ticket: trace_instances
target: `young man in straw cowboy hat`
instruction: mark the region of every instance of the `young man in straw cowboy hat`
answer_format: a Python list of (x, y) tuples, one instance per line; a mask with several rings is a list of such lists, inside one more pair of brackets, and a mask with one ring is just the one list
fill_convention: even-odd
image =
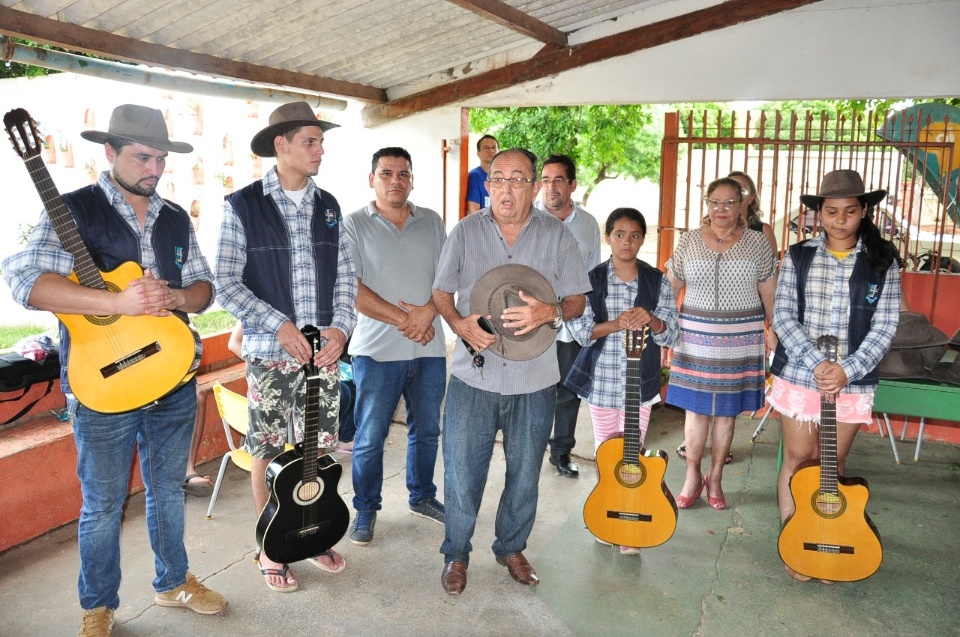
[[(187, 212), (155, 193), (169, 152), (187, 153), (193, 150), (189, 144), (169, 140), (161, 111), (135, 105), (119, 105), (113, 112), (107, 132), (85, 131), (80, 136), (103, 145), (110, 169), (100, 174), (97, 184), (63, 195), (85, 244), (96, 260), (111, 269), (130, 260), (144, 267), (144, 276), (134, 279), (120, 292), (84, 287), (66, 278), (75, 267), (73, 253), (65, 250), (45, 210), (23, 251), (4, 260), (3, 272), (16, 300), (25, 306), (66, 314), (87, 315), (165, 316), (205, 310), (211, 302), (213, 276), (200, 250)], [(184, 498), (181, 485), (187, 462), (196, 408), (195, 381), (191, 380), (144, 408), (122, 413), (100, 413), (80, 404), (71, 392), (65, 370), (70, 349), (69, 335), (61, 328), (62, 387), (67, 397), (78, 453), (77, 469), (83, 500), (78, 529), (80, 558), (79, 597), (85, 612), (79, 634), (85, 636), (110, 635), (119, 601), (121, 516), (128, 489), (130, 465), (136, 445), (146, 492), (147, 528), (156, 563), (156, 602), (163, 606), (185, 607), (203, 614), (219, 613), (227, 604), (226, 598), (202, 585), (189, 571), (184, 541)]]
[[(257, 513), (267, 504), (270, 495), (264, 477), (269, 462), (283, 451), (289, 414), (294, 414), (295, 427), (302, 433), (306, 389), (302, 367), (311, 357), (321, 370), (321, 404), (339, 405), (338, 360), (357, 320), (353, 308), (358, 291), (354, 266), (347, 250), (339, 203), (332, 194), (317, 187), (312, 178), (317, 175), (322, 160), (324, 133), (337, 125), (317, 119), (307, 102), (284, 103), (270, 115), (269, 124), (252, 138), (251, 151), (260, 157), (275, 157), (277, 163), (265, 176), (226, 198), (216, 260), (217, 297), (221, 305), (239, 319), (243, 327), (242, 353), (246, 362), (250, 423), (246, 446), (253, 457), (251, 483)], [(299, 587), (288, 565), (275, 562), (258, 551), (258, 561), (267, 586), (278, 592), (292, 592)], [(337, 446), (337, 409), (320, 410), (319, 444), (323, 453)], [(326, 572), (339, 573), (346, 565), (341, 555), (329, 549), (309, 561)], [(325, 343), (316, 356), (300, 330), (306, 325), (316, 325)]]
[[(445, 406), (443, 440), (445, 504), (445, 538), (441, 548), (445, 561), (440, 581), (447, 594), (458, 595), (464, 590), (473, 534), (497, 432), (502, 428), (507, 471), (497, 516), (496, 539), (491, 548), (498, 563), (507, 567), (512, 578), (525, 585), (538, 584), (538, 576), (523, 554), (536, 517), (539, 475), (552, 426), (557, 384), (560, 379), (555, 343), (559, 324), (582, 314), (590, 284), (573, 234), (557, 218), (532, 206), (539, 187), (536, 156), (522, 148), (500, 152), (492, 161), (488, 182), (492, 205), (464, 218), (453, 230), (442, 251), (433, 288), (434, 303), (453, 331), (473, 349), (458, 346), (453, 356)], [(477, 322), (482, 317), (488, 318), (496, 335), (488, 334)]]

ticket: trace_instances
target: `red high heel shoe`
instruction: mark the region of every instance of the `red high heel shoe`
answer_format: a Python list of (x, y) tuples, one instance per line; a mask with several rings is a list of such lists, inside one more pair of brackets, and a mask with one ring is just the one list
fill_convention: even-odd
[(704, 477), (702, 482), (696, 492), (691, 496), (676, 495), (675, 499), (678, 509), (686, 509), (691, 507), (701, 496), (706, 486), (706, 477)]
[[(715, 498), (711, 496), (708, 488), (706, 488), (709, 507), (710, 506), (717, 511), (725, 509), (726, 505), (724, 497)], [(707, 484), (707, 478), (705, 475), (704, 482), (704, 488)]]

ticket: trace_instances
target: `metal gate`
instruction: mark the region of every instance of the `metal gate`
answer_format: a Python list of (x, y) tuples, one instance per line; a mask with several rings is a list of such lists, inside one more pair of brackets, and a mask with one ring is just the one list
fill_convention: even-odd
[[(960, 234), (957, 230), (957, 183), (942, 183), (958, 177), (950, 172), (957, 144), (953, 133), (960, 128), (947, 120), (939, 122), (923, 115), (896, 118), (896, 113), (872, 113), (830, 119), (825, 113), (695, 111), (667, 114), (662, 149), (660, 220), (658, 263), (662, 268), (672, 253), (681, 232), (699, 226), (704, 215), (701, 201), (708, 183), (733, 171), (743, 171), (755, 180), (763, 220), (773, 226), (781, 256), (787, 246), (820, 232), (815, 213), (799, 203), (800, 194), (816, 193), (823, 174), (836, 169), (856, 169), (863, 177), (867, 190), (884, 189), (889, 195), (874, 211), (874, 220), (885, 237), (897, 244), (910, 272), (928, 270), (934, 278), (950, 272), (960, 274)], [(929, 163), (947, 167), (939, 183), (934, 183), (936, 172)]]

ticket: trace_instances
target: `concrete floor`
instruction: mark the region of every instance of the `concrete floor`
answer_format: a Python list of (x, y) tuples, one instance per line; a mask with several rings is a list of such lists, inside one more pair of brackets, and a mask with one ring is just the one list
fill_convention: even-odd
[[(526, 554), (540, 574), (541, 584), (531, 589), (515, 583), (489, 553), (494, 513), (503, 480), (502, 450), (497, 448), (476, 534), (467, 588), (458, 599), (445, 595), (440, 585), (442, 527), (407, 513), (403, 466), (406, 440), (404, 427), (392, 426), (385, 458), (385, 506), (379, 517), (374, 542), (362, 548), (344, 539), (338, 547), (348, 561), (345, 574), (329, 575), (305, 563), (294, 564), (301, 589), (290, 595), (267, 590), (251, 559), (256, 541), (248, 475), (230, 465), (212, 520), (205, 520), (206, 499), (187, 497), (187, 542), (192, 571), (231, 601), (223, 616), (204, 616), (154, 605), (152, 556), (146, 540), (142, 495), (130, 498), (123, 535), (123, 579), (115, 636), (323, 635), (344, 636), (549, 635), (553, 637), (640, 635), (960, 635), (960, 511), (960, 447), (926, 442), (919, 461), (895, 465), (887, 439), (861, 434), (848, 461), (849, 474), (868, 478), (872, 492), (867, 510), (883, 536), (884, 560), (879, 572), (863, 582), (833, 585), (794, 582), (786, 576), (776, 550), (778, 520), (775, 492), (778, 432), (775, 420), (754, 445), (748, 441), (757, 421), (742, 418), (734, 442), (735, 463), (727, 467), (724, 483), (729, 508), (717, 513), (704, 500), (681, 512), (675, 535), (666, 543), (636, 556), (621, 556), (615, 549), (597, 544), (583, 525), (582, 505), (595, 483), (593, 463), (582, 459), (580, 480), (559, 478), (547, 462), (543, 464), (538, 517)], [(0, 560), (0, 635), (6, 637), (75, 635), (78, 626), (76, 526), (72, 524), (4, 554)], [(647, 446), (669, 450), (668, 485), (678, 493), (685, 469), (673, 451), (682, 438), (682, 415), (661, 407), (654, 412)], [(593, 445), (589, 417), (582, 409), (577, 455), (592, 459)], [(340, 493), (350, 502), (350, 457), (346, 455)], [(909, 443), (900, 443), (902, 457), (911, 458)], [(219, 462), (203, 467), (215, 476)]]

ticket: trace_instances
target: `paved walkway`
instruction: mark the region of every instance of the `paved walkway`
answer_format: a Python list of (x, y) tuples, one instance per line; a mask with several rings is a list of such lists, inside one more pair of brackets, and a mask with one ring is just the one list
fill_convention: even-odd
[[(385, 456), (385, 502), (372, 544), (359, 548), (345, 539), (338, 547), (348, 560), (346, 573), (331, 576), (304, 562), (293, 565), (302, 589), (292, 594), (275, 594), (265, 587), (251, 559), (256, 541), (248, 475), (231, 465), (212, 520), (205, 520), (206, 499), (188, 498), (187, 544), (193, 572), (231, 600), (223, 616), (204, 616), (154, 605), (152, 556), (146, 541), (142, 495), (130, 498), (122, 540), (124, 577), (115, 635), (196, 637), (245, 635), (414, 636), (606, 636), (861, 635), (884, 634), (928, 636), (960, 635), (960, 570), (955, 567), (960, 550), (960, 447), (924, 442), (920, 462), (894, 463), (887, 439), (861, 434), (848, 463), (850, 474), (868, 478), (872, 490), (868, 510), (883, 537), (884, 561), (879, 571), (866, 581), (829, 587), (816, 583), (799, 584), (787, 578), (777, 554), (775, 484), (778, 431), (775, 421), (754, 446), (748, 440), (757, 422), (742, 418), (734, 443), (735, 462), (724, 473), (728, 509), (716, 513), (703, 500), (681, 513), (676, 533), (666, 544), (629, 557), (595, 542), (582, 523), (582, 504), (595, 483), (593, 464), (582, 460), (580, 480), (560, 479), (544, 461), (538, 519), (526, 553), (542, 578), (542, 584), (531, 589), (513, 582), (489, 551), (494, 513), (503, 479), (502, 449), (497, 448), (477, 531), (467, 588), (460, 598), (447, 597), (440, 587), (442, 526), (407, 514), (403, 467), (406, 439), (403, 426), (392, 426)], [(78, 627), (76, 526), (72, 524), (4, 554), (0, 560), (0, 636), (74, 636)], [(654, 413), (647, 445), (670, 450), (667, 483), (676, 493), (682, 483), (683, 466), (673, 451), (682, 438), (682, 416), (663, 407)], [(589, 418), (584, 408), (579, 427), (578, 455), (592, 458)], [(349, 455), (339, 490), (350, 503)], [(23, 479), (23, 486), (43, 478), (43, 466)], [(203, 467), (215, 475), (219, 462)], [(902, 442), (901, 456), (911, 457)]]

